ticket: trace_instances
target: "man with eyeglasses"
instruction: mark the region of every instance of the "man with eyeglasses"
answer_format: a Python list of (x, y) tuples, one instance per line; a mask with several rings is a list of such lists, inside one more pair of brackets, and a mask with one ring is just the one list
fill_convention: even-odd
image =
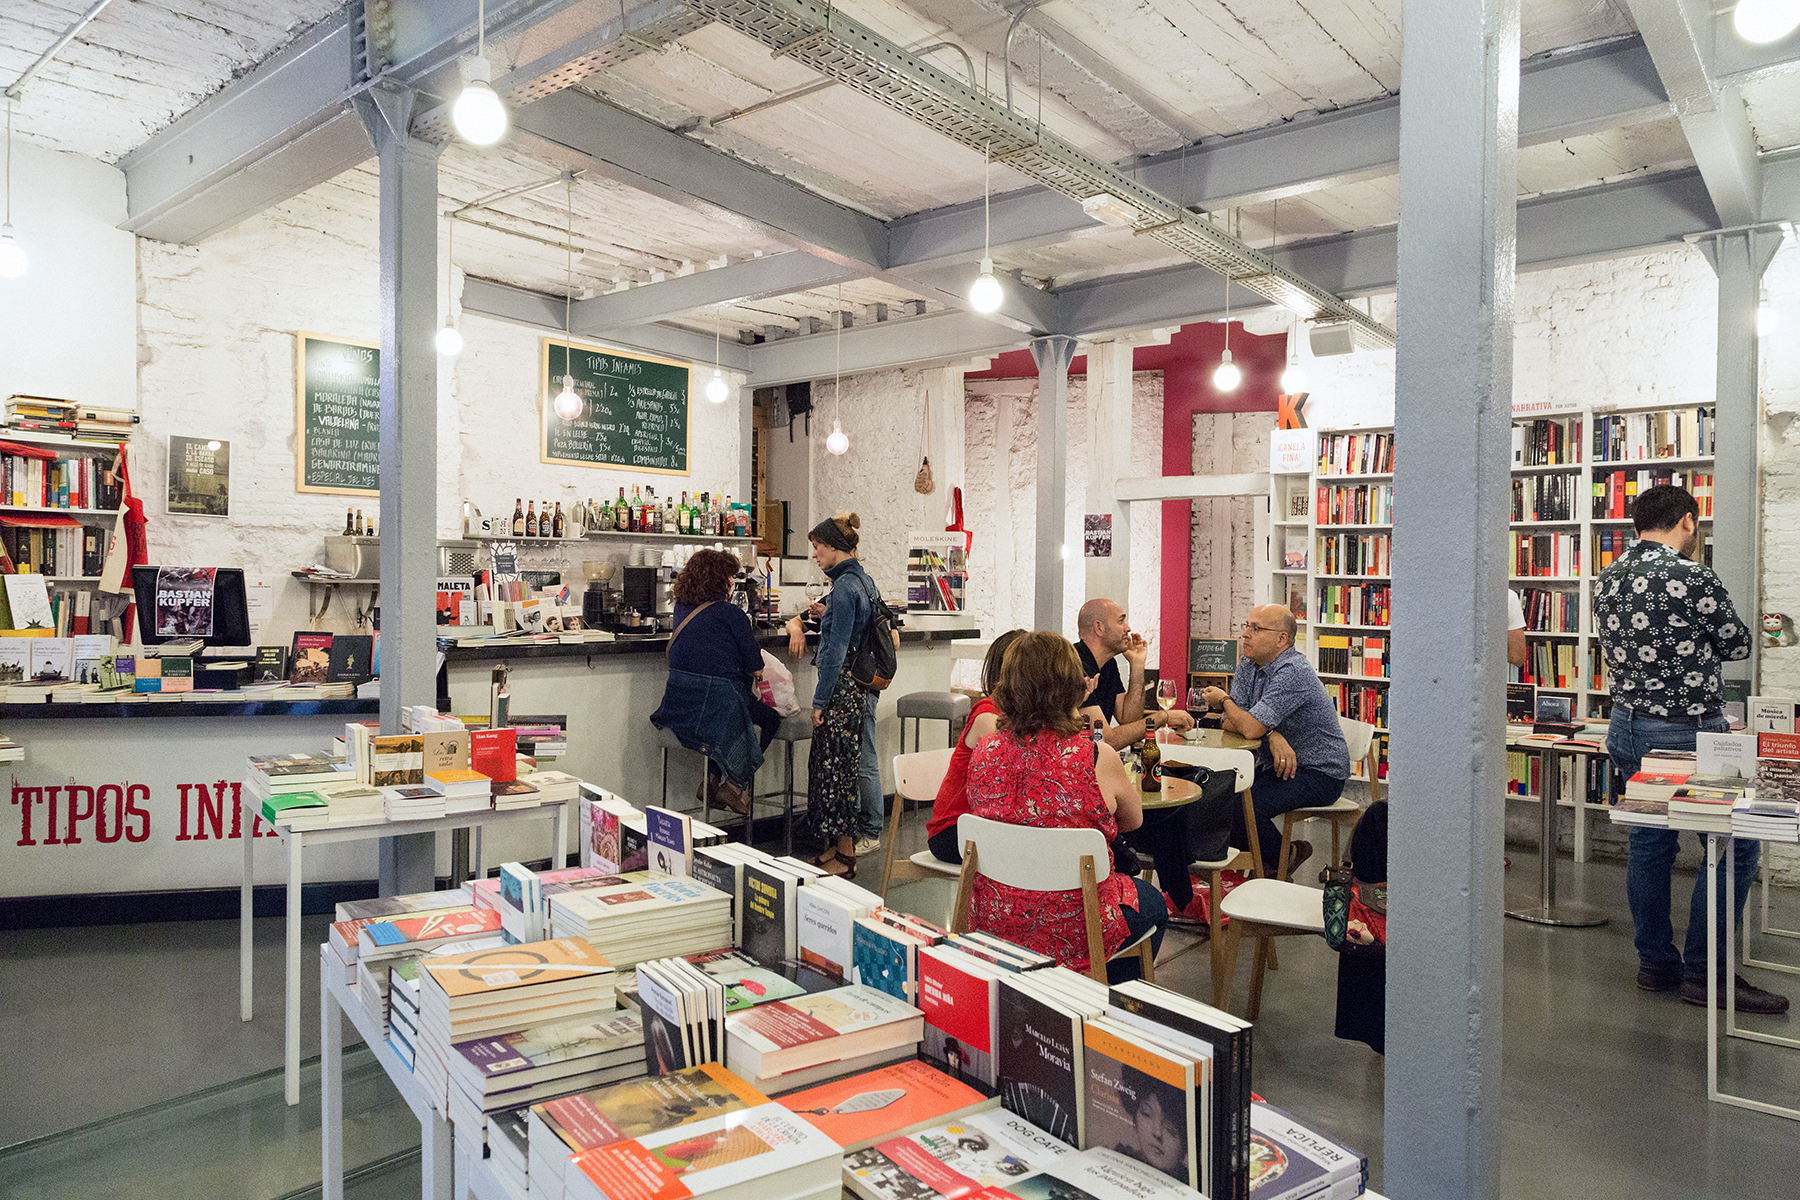
[[(1308, 660), (1293, 646), (1297, 623), (1285, 606), (1272, 604), (1255, 608), (1241, 630), (1240, 658), (1229, 692), (1215, 686), (1203, 691), (1209, 707), (1224, 711), (1224, 727), (1248, 739), (1261, 739), (1263, 744), (1254, 753), (1256, 764), (1253, 799), (1265, 871), (1276, 876), (1281, 835), (1273, 819), (1295, 809), (1327, 806), (1339, 799), (1349, 772), (1348, 750), (1337, 712)], [(1295, 841), (1289, 877), (1311, 854), (1310, 842)], [(1241, 810), (1234, 815), (1233, 845), (1248, 845)]]

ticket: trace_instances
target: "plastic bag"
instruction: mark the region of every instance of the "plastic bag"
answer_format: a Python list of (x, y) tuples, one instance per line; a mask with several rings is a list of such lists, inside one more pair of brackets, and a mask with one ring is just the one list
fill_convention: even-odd
[(768, 704), (784, 717), (797, 713), (800, 709), (793, 677), (789, 669), (768, 651), (764, 649), (762, 677), (757, 684), (758, 696), (764, 703)]

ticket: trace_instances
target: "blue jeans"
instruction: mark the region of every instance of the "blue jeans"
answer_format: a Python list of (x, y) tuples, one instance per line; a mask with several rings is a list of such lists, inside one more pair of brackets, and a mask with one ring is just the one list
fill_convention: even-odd
[[(1335, 803), (1342, 794), (1346, 781), (1311, 768), (1297, 767), (1293, 778), (1282, 780), (1271, 767), (1257, 770), (1252, 785), (1253, 804), (1265, 871), (1271, 878), (1276, 876), (1282, 836), (1273, 819), (1299, 808), (1324, 807)], [(1231, 845), (1246, 849), (1250, 846), (1241, 804), (1233, 808), (1233, 827)]]
[(876, 749), (876, 715), (880, 695), (866, 692), (863, 697), (864, 711), (861, 759), (858, 784), (860, 826), (859, 838), (879, 838), (884, 833), (885, 809), (879, 760)]
[[(1706, 873), (1703, 860), (1692, 890), (1683, 952), (1676, 951), (1672, 923), (1671, 877), (1679, 846), (1679, 830), (1630, 826), (1627, 889), (1635, 930), (1634, 941), (1642, 968), (1666, 980), (1677, 978), (1704, 981), (1706, 974)], [(1702, 719), (1699, 724), (1680, 724), (1614, 704), (1608, 736), (1609, 757), (1624, 782), (1639, 770), (1644, 754), (1651, 749), (1694, 750), (1697, 731), (1724, 732), (1728, 727), (1723, 715)], [(1744, 905), (1759, 861), (1760, 842), (1740, 838), (1734, 842), (1736, 920), (1741, 923)], [(1724, 872), (1718, 878), (1718, 923), (1720, 940), (1724, 938)], [(1704, 835), (1696, 833), (1704, 853)]]
[[(1121, 910), (1130, 932), (1130, 940), (1134, 940), (1153, 929), (1151, 940), (1153, 960), (1161, 945), (1169, 923), (1169, 916), (1166, 903), (1160, 891), (1153, 885), (1140, 878), (1133, 878), (1137, 893), (1136, 908), (1122, 904)], [(1141, 971), (1138, 958), (1134, 954), (1109, 961), (1107, 967), (1109, 982), (1115, 984), (1126, 982), (1140, 977)]]

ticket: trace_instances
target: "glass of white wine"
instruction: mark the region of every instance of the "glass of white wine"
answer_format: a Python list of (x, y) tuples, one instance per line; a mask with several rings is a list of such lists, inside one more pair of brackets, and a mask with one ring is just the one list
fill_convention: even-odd
[(1158, 681), (1156, 698), (1159, 708), (1166, 711), (1174, 707), (1178, 699), (1178, 685), (1176, 681), (1168, 679)]

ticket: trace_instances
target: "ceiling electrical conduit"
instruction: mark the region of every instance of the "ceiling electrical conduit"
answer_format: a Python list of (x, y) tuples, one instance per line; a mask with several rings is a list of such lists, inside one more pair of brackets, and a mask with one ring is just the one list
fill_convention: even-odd
[(998, 103), (819, 0), (685, 0), (689, 10), (730, 27), (837, 82), (850, 87), (975, 151), (991, 150), (991, 158), (1042, 185), (1079, 202), (1100, 194), (1109, 194), (1138, 213), (1132, 227), (1243, 288), (1301, 316), (1350, 322), (1363, 346), (1393, 347), (1395, 331), (1166, 197)]
[(19, 99), (23, 90), (55, 57), (90, 22), (109, 4), (111, 0), (96, 0), (42, 55), (5, 90), (4, 97), (15, 101)]
[[(1008, 28), (1003, 51), (1003, 68), (1005, 99), (1006, 108), (1011, 111), (1013, 107), (1011, 72), (1011, 53), (1013, 41), (1016, 31), (1025, 16), (1032, 11), (1048, 2), (1048, 0), (1027, 0), (1014, 14)], [(1038, 85), (1041, 90), (1042, 82), (1040, 78)], [(971, 78), (974, 73), (971, 67)]]

